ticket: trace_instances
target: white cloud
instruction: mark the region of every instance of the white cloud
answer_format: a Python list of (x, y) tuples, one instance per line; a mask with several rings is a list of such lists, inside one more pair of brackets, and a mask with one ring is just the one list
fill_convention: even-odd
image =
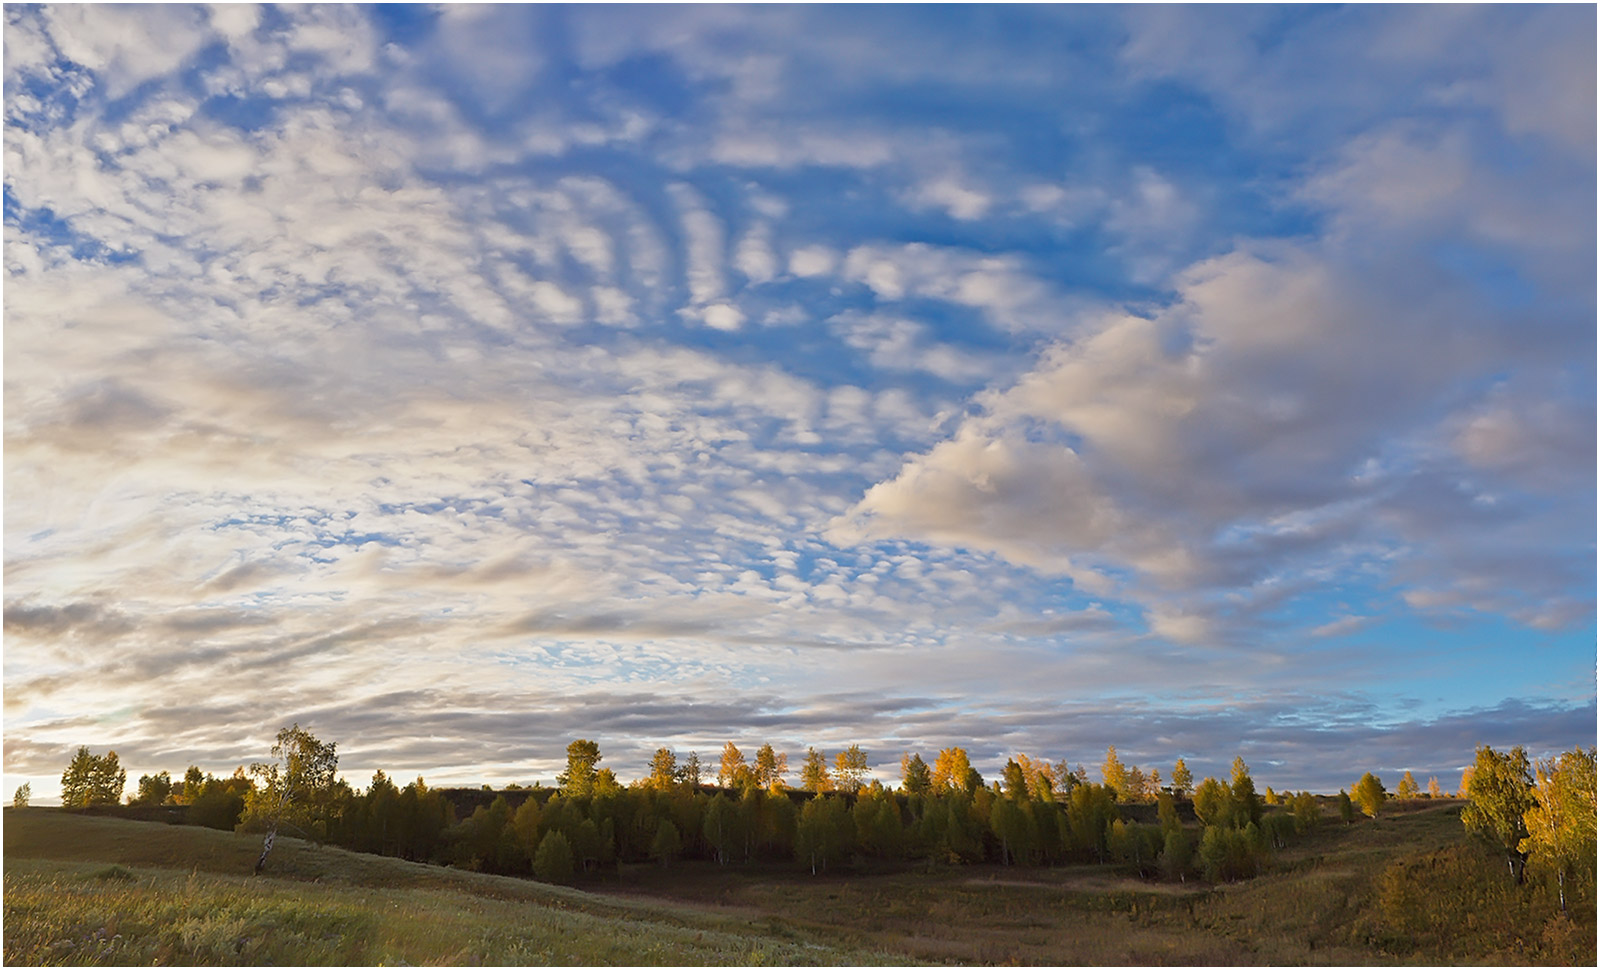
[(741, 240), (735, 255), (735, 265), (751, 283), (764, 283), (774, 278), (778, 273), (777, 258), (772, 247), (770, 226), (763, 223), (752, 227)]
[(797, 249), (791, 253), (789, 263), (790, 272), (799, 277), (806, 278), (828, 275), (832, 273), (838, 261), (837, 253), (825, 246), (808, 246)]
[(169, 74), (185, 63), (211, 39), (200, 9), (175, 6), (148, 9), (67, 5), (46, 8), (45, 17), (52, 42), (63, 56), (101, 75), (107, 97), (121, 98), (143, 82)]
[(714, 329), (731, 332), (740, 329), (745, 319), (743, 313), (735, 307), (726, 303), (716, 303), (703, 308), (702, 317), (705, 324)]
[(721, 221), (708, 209), (695, 191), (687, 185), (678, 182), (671, 187), (671, 193), (680, 210), (685, 251), (686, 276), (690, 299), (693, 304), (705, 304), (715, 301), (724, 294), (723, 260), (724, 230)]
[(917, 207), (942, 209), (955, 219), (969, 221), (984, 218), (994, 202), (988, 194), (972, 188), (957, 177), (946, 175), (923, 182), (908, 193), (908, 202)]

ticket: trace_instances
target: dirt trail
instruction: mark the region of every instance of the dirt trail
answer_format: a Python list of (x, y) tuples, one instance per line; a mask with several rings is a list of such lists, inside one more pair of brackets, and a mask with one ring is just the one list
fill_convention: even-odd
[(998, 886), (1028, 888), (1066, 892), (1130, 892), (1180, 896), (1205, 891), (1199, 884), (1183, 884), (1161, 883), (1115, 877), (1084, 875), (1068, 881), (1038, 881), (1016, 878), (977, 877), (963, 881), (965, 886)]

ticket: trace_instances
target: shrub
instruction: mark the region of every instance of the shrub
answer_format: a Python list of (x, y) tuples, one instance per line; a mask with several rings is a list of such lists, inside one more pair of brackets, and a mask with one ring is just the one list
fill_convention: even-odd
[(564, 834), (558, 831), (551, 831), (542, 838), (533, 860), (533, 869), (539, 879), (548, 882), (563, 883), (571, 880), (573, 873), (573, 854), (569, 843)]

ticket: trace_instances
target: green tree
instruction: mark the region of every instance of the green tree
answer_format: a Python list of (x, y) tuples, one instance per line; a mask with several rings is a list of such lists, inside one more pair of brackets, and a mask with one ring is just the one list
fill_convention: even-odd
[[(296, 723), (279, 731), (271, 751), (272, 761), (251, 764), (250, 774), (259, 784), (246, 793), (242, 825), (262, 825), (275, 833), (280, 824), (286, 824), (306, 838), (325, 839), (336, 794), (337, 746), (335, 742), (324, 743)], [(257, 866), (263, 865), (271, 843), (270, 837)]]
[(1514, 882), (1521, 882), (1525, 857), (1519, 848), (1528, 835), (1524, 819), (1527, 811), (1534, 806), (1533, 777), (1525, 751), (1519, 746), (1503, 754), (1484, 744), (1478, 748), (1465, 791), (1468, 802), (1460, 815), (1468, 831), (1505, 851), (1510, 874)]
[(131, 804), (159, 805), (165, 802), (172, 791), (172, 781), (169, 773), (164, 771), (153, 775), (146, 774), (140, 777), (136, 789), (137, 793), (131, 800)]
[(1354, 805), (1349, 794), (1341, 788), (1337, 801), (1337, 810), (1340, 818), (1344, 823), (1349, 824), (1353, 822), (1355, 817), (1355, 810)]
[(1241, 756), (1236, 756), (1232, 765), (1232, 781), (1230, 789), (1231, 796), (1237, 815), (1237, 824), (1242, 825), (1254, 823), (1259, 825), (1263, 811), (1262, 801), (1256, 792), (1249, 768)]
[(1124, 769), (1124, 799), (1131, 802), (1143, 802), (1151, 789), (1149, 776), (1137, 765), (1127, 765)]
[(1595, 874), (1596, 844), (1596, 750), (1592, 747), (1587, 751), (1577, 748), (1537, 765), (1533, 805), (1524, 812), (1524, 826), (1528, 834), (1518, 846), (1536, 869), (1550, 873), (1555, 877), (1562, 911), (1567, 911), (1567, 891), (1570, 882), (1581, 877), (1584, 889), (1590, 888)]
[(542, 839), (534, 856), (533, 863), (533, 871), (540, 880), (548, 882), (561, 883), (569, 882), (573, 876), (574, 864), (572, 849), (566, 836), (561, 831), (550, 831)]
[(568, 744), (567, 751), (567, 768), (555, 779), (569, 797), (585, 797), (592, 794), (597, 773), (597, 765), (603, 759), (597, 742), (585, 739), (577, 739)]
[(1018, 858), (1027, 859), (1032, 847), (1033, 839), (1031, 816), (1011, 798), (999, 798), (991, 807), (989, 820), (990, 828), (1001, 844), (1001, 862), (1012, 866)]
[(1190, 870), (1193, 847), (1186, 833), (1179, 827), (1167, 829), (1165, 837), (1160, 862), (1163, 875), (1170, 879), (1176, 879), (1181, 882), (1186, 881), (1186, 874)]
[(1396, 785), (1395, 798), (1402, 800), (1410, 800), (1419, 797), (1420, 789), (1409, 768), (1404, 773), (1401, 781)]
[(1083, 855), (1090, 856), (1099, 861), (1104, 861), (1106, 852), (1105, 835), (1108, 823), (1117, 817), (1113, 791), (1109, 787), (1101, 785), (1081, 784), (1074, 787), (1069, 797), (1066, 815), (1073, 848)]
[(1364, 774), (1351, 790), (1351, 798), (1364, 814), (1375, 819), (1382, 809), (1386, 796), (1385, 789), (1378, 777), (1369, 772)]
[(31, 797), (31, 783), (24, 783), (15, 789), (13, 799), (13, 807), (19, 809), (28, 808)]
[(1237, 820), (1237, 815), (1231, 792), (1219, 781), (1208, 777), (1201, 782), (1194, 792), (1193, 805), (1196, 815), (1205, 826), (1235, 827)]
[(112, 751), (103, 756), (93, 756), (86, 746), (80, 748), (63, 774), (61, 781), (62, 807), (75, 808), (96, 805), (112, 805), (120, 803), (127, 773), (121, 767), (116, 753)]
[(1021, 765), (1013, 758), (1008, 760), (1002, 772), (1002, 785), (1006, 797), (1014, 801), (1026, 800), (1029, 796), (1027, 780)]
[(819, 870), (825, 871), (830, 862), (837, 862), (843, 858), (854, 835), (854, 824), (841, 798), (818, 796), (808, 800), (801, 810), (796, 835), (796, 854), (800, 861), (809, 865), (814, 876)]
[(736, 842), (737, 830), (736, 812), (733, 803), (721, 791), (707, 805), (703, 821), (703, 833), (708, 843), (714, 851), (717, 863), (726, 865), (730, 855), (730, 850)]
[(902, 789), (910, 794), (924, 794), (932, 789), (932, 777), (930, 769), (918, 754), (907, 754), (902, 757)]
[(514, 840), (521, 854), (531, 862), (541, 841), (543, 832), (542, 820), (543, 812), (538, 799), (530, 795), (522, 801), (512, 818), (511, 825)]
[(775, 751), (770, 743), (764, 743), (757, 752), (755, 764), (756, 783), (763, 788), (770, 788), (775, 785), (781, 786), (788, 769), (788, 760), (786, 754)]
[(665, 868), (681, 854), (681, 841), (677, 827), (670, 819), (665, 819), (657, 826), (656, 833), (651, 843), (650, 856)]
[(1294, 824), (1297, 831), (1302, 833), (1308, 831), (1319, 823), (1321, 818), (1321, 812), (1315, 797), (1310, 792), (1301, 792), (1293, 797), (1289, 804), (1294, 820)]
[(1159, 827), (1164, 834), (1183, 826), (1178, 815), (1174, 798), (1169, 792), (1162, 792), (1157, 797), (1157, 814)]
[(1193, 790), (1193, 777), (1183, 758), (1179, 757), (1175, 763), (1172, 774), (1171, 785), (1174, 795), (1180, 798), (1186, 797)]
[(813, 748), (809, 748), (801, 770), (801, 781), (803, 789), (819, 794), (832, 789), (832, 781), (829, 773), (825, 754)]
[(702, 763), (696, 752), (691, 751), (680, 767), (678, 773), (680, 781), (688, 785), (692, 788), (697, 787), (702, 783)]
[(647, 782), (650, 787), (657, 791), (668, 791), (679, 779), (679, 770), (675, 754), (670, 748), (662, 747), (657, 749), (651, 760)]
[(178, 804), (190, 805), (200, 794), (206, 780), (206, 776), (198, 766), (190, 766), (186, 771), (182, 785), (182, 793), (177, 799)]
[(842, 792), (853, 794), (861, 790), (868, 767), (867, 754), (856, 744), (852, 744), (837, 755), (835, 760), (834, 781), (835, 787)]

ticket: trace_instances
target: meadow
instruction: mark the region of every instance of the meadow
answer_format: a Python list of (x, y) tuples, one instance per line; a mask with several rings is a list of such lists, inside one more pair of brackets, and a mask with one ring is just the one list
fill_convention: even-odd
[(1331, 820), (1277, 855), (1267, 874), (1229, 885), (1149, 882), (1114, 867), (864, 866), (814, 877), (791, 866), (616, 866), (571, 888), (408, 862), (281, 838), (265, 875), (250, 877), (260, 840), (246, 835), (33, 808), (5, 811), (5, 959), (7, 964), (822, 964), (1519, 964), (1594, 965), (1594, 908), (1562, 916), (1545, 886), (1513, 886), (1493, 852), (1468, 839), (1459, 820), (1460, 803), (1444, 799), (1346, 825)]

